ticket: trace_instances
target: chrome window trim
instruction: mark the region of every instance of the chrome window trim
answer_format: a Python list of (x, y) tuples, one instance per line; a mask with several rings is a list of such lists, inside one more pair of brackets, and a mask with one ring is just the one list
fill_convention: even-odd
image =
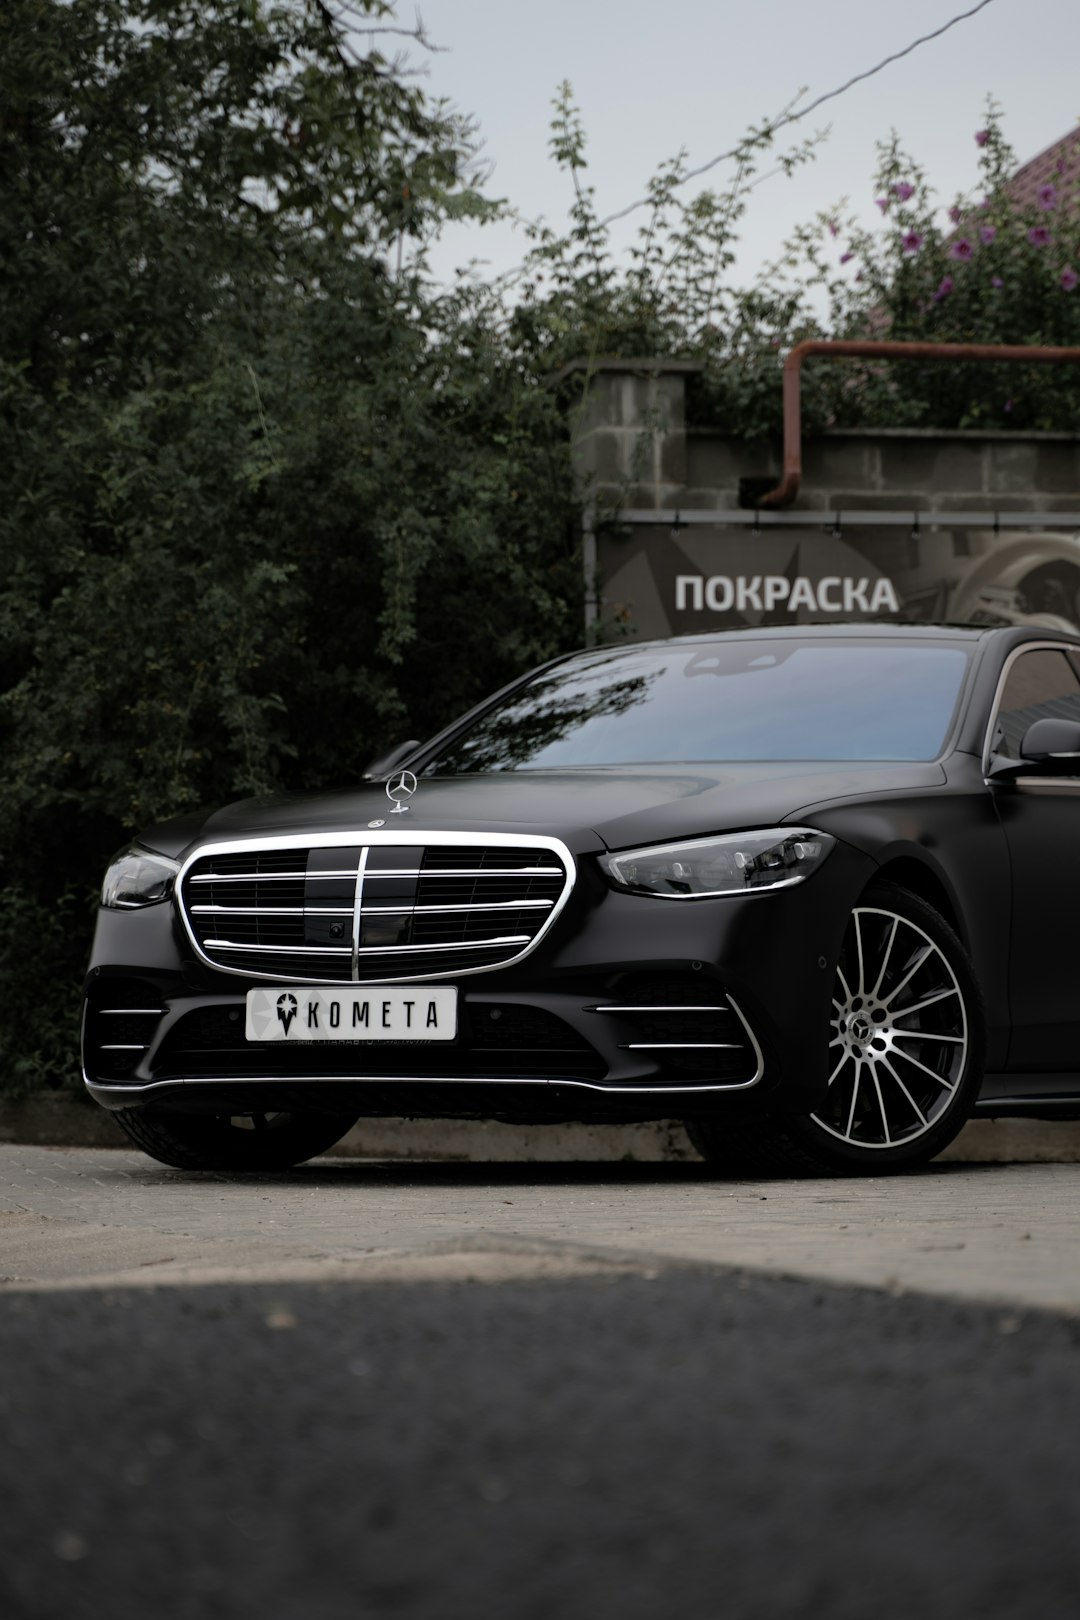
[[(1080, 659), (1080, 646), (1064, 641), (1037, 641), (1023, 644), (1009, 653), (1002, 667), (995, 690), (985, 734), (982, 755), (982, 772), (988, 786), (991, 782), (990, 767), (993, 756), (992, 740), (1005, 684), (1012, 667), (1018, 658), (1031, 652), (1047, 650), (1073, 654)], [(1046, 779), (1028, 778), (1029, 783), (1061, 779)], [(1080, 674), (1073, 665), (1074, 670), (1080, 679)]]
[(1075, 776), (1051, 777), (1028, 776), (1010, 778), (1010, 786), (1021, 792), (1036, 790), (1041, 792), (1069, 796), (1080, 793), (1080, 765)]
[[(542, 849), (551, 853), (561, 862), (565, 874), (562, 891), (540, 928), (521, 951), (493, 965), (456, 967), (439, 971), (396, 974), (389, 980), (360, 980), (357, 976), (364, 951), (391, 956), (402, 947), (348, 948), (352, 960), (352, 979), (338, 982), (366, 983), (385, 982), (396, 984), (456, 979), (469, 975), (496, 972), (523, 961), (548, 934), (567, 903), (576, 880), (578, 866), (565, 842), (548, 834), (429, 830), (411, 825), (406, 829), (381, 830), (349, 829), (200, 843), (184, 860), (173, 883), (176, 906), (188, 940), (199, 961), (214, 971), (252, 981), (321, 983), (320, 979), (305, 980), (302, 975), (260, 971), (254, 962), (250, 968), (222, 965), (204, 952), (197, 940), (183, 895), (189, 872), (195, 861), (227, 855), (258, 854), (279, 850), (356, 847), (360, 861), (361, 852), (372, 848), (422, 844), (427, 847)], [(477, 868), (474, 875), (512, 878), (554, 874), (549, 868)], [(345, 874), (358, 880), (354, 908), (361, 906), (365, 880), (392, 875), (389, 871), (365, 873), (359, 870)], [(308, 948), (321, 956), (338, 954), (334, 947)], [(424, 876), (463, 875), (455, 870), (438, 870)], [(252, 879), (267, 881), (263, 875), (251, 874)], [(236, 881), (225, 874), (218, 881)], [(300, 954), (299, 948), (291, 947), (293, 955)], [(354, 927), (354, 940), (358, 940), (358, 929)]]

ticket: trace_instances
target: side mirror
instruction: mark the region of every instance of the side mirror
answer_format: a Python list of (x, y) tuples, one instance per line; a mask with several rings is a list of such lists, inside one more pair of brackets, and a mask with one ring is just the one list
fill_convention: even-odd
[(420, 747), (420, 739), (409, 739), (388, 752), (378, 756), (368, 764), (361, 778), (365, 781), (379, 780), (387, 776)]
[(1071, 768), (1080, 773), (1080, 723), (1065, 719), (1046, 718), (1035, 721), (1025, 732), (1020, 745), (1021, 759), (1044, 763), (1061, 762), (1061, 768)]

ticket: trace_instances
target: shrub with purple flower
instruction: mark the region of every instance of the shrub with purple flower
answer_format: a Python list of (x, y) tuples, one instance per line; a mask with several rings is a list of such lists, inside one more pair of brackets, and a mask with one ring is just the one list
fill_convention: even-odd
[[(1080, 182), (1061, 165), (1022, 202), (1010, 185), (1018, 164), (1002, 133), (998, 111), (992, 107), (984, 128), (976, 131), (977, 170), (972, 188), (940, 211), (920, 169), (895, 139), (884, 145), (872, 197), (885, 217), (874, 229), (853, 229), (849, 251), (855, 255), (857, 275), (832, 283), (832, 307), (827, 329), (838, 337), (861, 336), (953, 342), (1029, 343), (1080, 347)], [(1071, 427), (1080, 413), (1080, 368), (1068, 377), (1054, 369), (1023, 371), (1014, 380), (1010, 398), (973, 366), (898, 368), (868, 367), (857, 390), (850, 386), (833, 396), (836, 421), (963, 426)]]

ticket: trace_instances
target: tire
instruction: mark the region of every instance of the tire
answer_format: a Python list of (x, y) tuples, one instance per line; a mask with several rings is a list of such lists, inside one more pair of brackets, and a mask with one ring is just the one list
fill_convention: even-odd
[(118, 1111), (113, 1115), (131, 1140), (152, 1158), (174, 1168), (198, 1171), (262, 1171), (287, 1169), (330, 1150), (356, 1121), (354, 1116), (275, 1112), (233, 1116), (189, 1114), (131, 1108)]
[(932, 907), (906, 890), (881, 882), (870, 887), (852, 912), (837, 965), (829, 1040), (830, 1074), (827, 1094), (814, 1114), (728, 1127), (714, 1121), (687, 1122), (691, 1140), (706, 1159), (743, 1174), (832, 1175), (884, 1174), (924, 1165), (951, 1142), (968, 1119), (981, 1085), (985, 1043), (985, 1020), (981, 995), (968, 954), (954, 931)]

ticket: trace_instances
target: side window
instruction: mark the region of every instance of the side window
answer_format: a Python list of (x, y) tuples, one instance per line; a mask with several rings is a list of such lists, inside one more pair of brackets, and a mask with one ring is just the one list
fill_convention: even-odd
[(1025, 653), (1016, 659), (1007, 676), (994, 729), (992, 748), (995, 753), (1005, 758), (1019, 759), (1021, 738), (1030, 725), (1042, 717), (1062, 718), (1080, 722), (1080, 680), (1069, 657), (1062, 651), (1043, 649)]

